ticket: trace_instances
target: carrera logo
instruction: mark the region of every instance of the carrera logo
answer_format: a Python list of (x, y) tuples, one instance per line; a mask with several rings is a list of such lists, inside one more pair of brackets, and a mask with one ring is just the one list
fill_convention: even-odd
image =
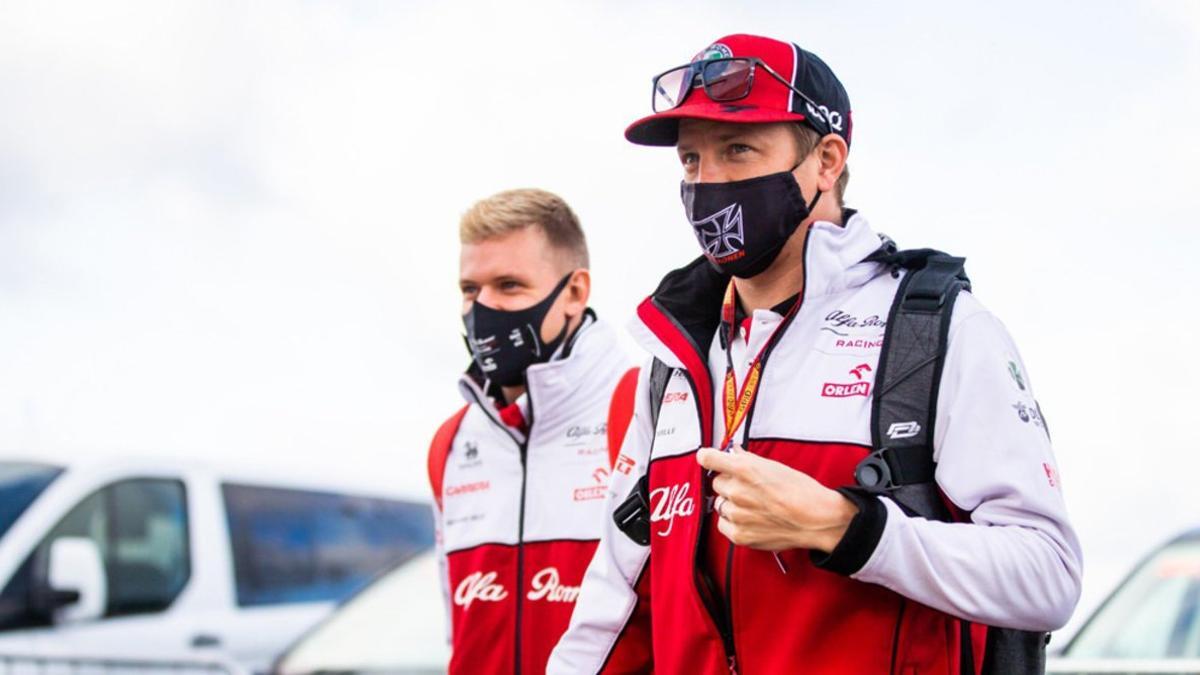
[(660, 536), (668, 536), (673, 529), (674, 519), (678, 516), (686, 517), (694, 514), (694, 500), (688, 495), (690, 488), (690, 482), (686, 482), (672, 486), (659, 488), (650, 491), (651, 513), (651, 523), (667, 521), (666, 529), (656, 533)]
[(633, 468), (637, 462), (627, 455), (621, 453), (617, 459), (614, 466), (614, 470), (625, 475), (630, 475)]
[(527, 599), (531, 601), (544, 600), (550, 602), (560, 602), (571, 603), (575, 602), (580, 592), (580, 586), (570, 586), (561, 584), (558, 570), (554, 567), (547, 567), (536, 573), (531, 580), (531, 589), (527, 595)]
[(595, 470), (592, 475), (593, 480), (597, 483), (596, 485), (573, 489), (573, 500), (577, 502), (582, 501), (586, 501), (605, 498), (610, 473), (607, 468), (601, 467)]
[(486, 573), (477, 571), (465, 577), (457, 586), (453, 598), (454, 604), (466, 610), (475, 602), (499, 602), (505, 599), (508, 595), (507, 591), (500, 584), (494, 583), (498, 575), (495, 571)]
[(688, 392), (670, 392), (665, 395), (663, 400), (663, 404), (680, 403), (688, 401)]
[(485, 480), (449, 486), (445, 489), (444, 493), (446, 497), (452, 497), (461, 495), (488, 491), (490, 488), (490, 481)]

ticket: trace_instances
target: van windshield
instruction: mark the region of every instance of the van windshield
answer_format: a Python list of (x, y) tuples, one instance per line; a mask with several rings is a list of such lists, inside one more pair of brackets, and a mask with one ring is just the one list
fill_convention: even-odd
[(0, 462), (0, 537), (3, 537), (20, 516), (57, 476), (62, 473), (62, 468), (43, 464), (10, 462)]

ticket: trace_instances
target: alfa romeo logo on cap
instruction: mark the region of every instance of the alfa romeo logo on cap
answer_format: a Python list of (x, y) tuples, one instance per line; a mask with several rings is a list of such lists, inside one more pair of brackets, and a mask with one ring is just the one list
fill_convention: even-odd
[(704, 49), (694, 57), (693, 62), (732, 57), (732, 52), (729, 47), (721, 43), (716, 43)]

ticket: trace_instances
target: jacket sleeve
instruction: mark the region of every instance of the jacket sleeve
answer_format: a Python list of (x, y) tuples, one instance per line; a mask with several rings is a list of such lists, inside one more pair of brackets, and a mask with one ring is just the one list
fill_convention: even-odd
[(615, 526), (612, 516), (614, 510), (624, 501), (647, 471), (653, 431), (650, 415), (648, 380), (651, 369), (648, 363), (640, 369), (633, 416), (615, 465), (605, 501), (603, 530), (597, 549), (585, 573), (580, 593), (567, 630), (551, 654), (547, 667), (548, 674), (615, 673), (643, 673), (652, 670), (650, 632), (649, 547), (640, 546)]
[(1079, 541), (1068, 519), (1048, 430), (1022, 362), (1004, 326), (965, 292), (957, 302), (949, 343), (940, 386), (934, 438), (936, 481), (946, 499), (964, 515), (963, 522), (945, 523), (908, 516), (892, 499), (867, 497), (860, 505), (860, 515), (829, 558), (860, 561), (855, 568), (837, 570), (859, 580), (880, 584), (921, 603), (959, 617), (989, 625), (1033, 631), (1049, 631), (1063, 627), (1073, 611), (1080, 594), (1082, 559)]

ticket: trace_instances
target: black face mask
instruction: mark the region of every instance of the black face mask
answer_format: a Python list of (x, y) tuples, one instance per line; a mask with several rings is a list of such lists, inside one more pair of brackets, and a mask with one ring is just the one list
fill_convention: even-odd
[(554, 341), (544, 344), (541, 338), (541, 326), (551, 306), (570, 280), (572, 273), (565, 276), (545, 298), (533, 306), (521, 310), (505, 311), (488, 307), (476, 300), (463, 318), (466, 331), (466, 342), (473, 359), (489, 382), (503, 386), (516, 386), (524, 383), (525, 370), (531, 365), (547, 361), (566, 337), (568, 321)]
[(822, 194), (819, 190), (810, 204), (805, 203), (799, 186), (791, 170), (739, 181), (720, 183), (681, 183), (681, 196), (687, 216), (706, 257), (721, 272), (740, 278), (753, 277), (768, 268), (777, 257), (789, 238), (809, 215)]

